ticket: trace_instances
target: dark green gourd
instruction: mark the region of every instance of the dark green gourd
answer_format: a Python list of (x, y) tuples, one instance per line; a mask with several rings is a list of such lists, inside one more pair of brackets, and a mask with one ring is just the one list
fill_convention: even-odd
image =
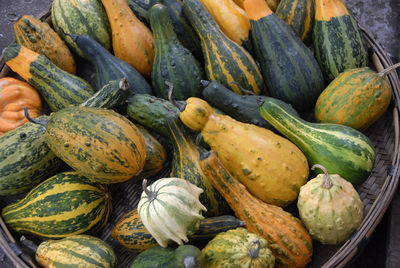
[(149, 17), (148, 13), (149, 5), (149, 1), (145, 1), (148, 3), (144, 3), (144, 1), (132, 0), (126, 0), (129, 7), (133, 12), (138, 19), (147, 25), (148, 25), (148, 21)]
[(81, 50), (90, 60), (95, 67), (96, 75), (96, 87), (99, 89), (112, 80), (117, 80), (125, 77), (130, 86), (130, 95), (141, 93), (152, 94), (152, 89), (145, 79), (137, 70), (127, 63), (117, 58), (104, 48), (97, 42), (88, 36), (86, 35), (72, 35), (73, 40)]
[(180, 42), (185, 48), (189, 49), (199, 62), (203, 63), (204, 59), (203, 58), (202, 50), (200, 40), (195, 31), (183, 13), (183, 5), (181, 0), (150, 0), (150, 6), (154, 5), (158, 3), (163, 4), (167, 8), (169, 12), (170, 18), (172, 22), (174, 30)]
[(244, 7), (250, 19), (251, 27), (251, 33), (255, 54), (260, 64), (264, 79), (271, 96), (282, 100), (290, 104), (298, 111), (305, 111), (310, 109), (314, 106), (319, 94), (323, 91), (325, 84), (322, 72), (310, 49), (304, 44), (291, 27), (272, 12), (263, 0), (245, 0)]
[(155, 44), (155, 56), (151, 76), (153, 90), (155, 95), (168, 100), (168, 87), (164, 81), (172, 82), (174, 88), (173, 95), (175, 99), (183, 100), (193, 96), (200, 96), (202, 87), (200, 82), (204, 77), (204, 72), (198, 61), (194, 57), (189, 50), (182, 46), (175, 33), (169, 15), (168, 9), (163, 4), (155, 4), (149, 9), (150, 19), (150, 23), (154, 38)]
[(244, 48), (227, 37), (221, 30), (219, 26), (199, 0), (185, 0), (183, 3), (183, 11), (200, 38), (205, 64), (205, 68), (207, 79), (211, 81), (216, 80), (236, 93), (243, 94), (240, 86), (246, 90), (258, 95), (262, 93), (264, 89), (264, 85), (263, 78), (257, 65), (253, 58)]
[[(203, 97), (209, 104), (218, 108), (235, 119), (242, 122), (254, 124), (274, 131), (274, 132), (278, 133), (271, 124), (270, 124), (260, 115), (258, 103), (264, 100), (266, 96), (248, 95), (240, 95), (228, 89), (216, 81), (209, 82), (207, 81), (201, 81), (205, 87), (202, 92)], [(292, 106), (282, 101), (278, 100), (289, 112), (297, 116), (299, 115)]]

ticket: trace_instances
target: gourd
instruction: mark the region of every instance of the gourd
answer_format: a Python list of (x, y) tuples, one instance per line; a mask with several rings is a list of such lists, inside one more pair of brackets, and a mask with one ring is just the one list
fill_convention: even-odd
[(57, 33), (45, 22), (40, 21), (31, 15), (24, 15), (19, 20), (14, 23), (14, 31), (16, 40), (19, 44), (28, 48), (40, 54), (44, 54), (52, 62), (62, 69), (70, 73), (75, 74), (76, 72), (76, 67), (74, 58), (67, 46)]
[(39, 92), (49, 106), (52, 111), (57, 111), (72, 105), (77, 105), (83, 102), (91, 96), (94, 92), (93, 88), (86, 81), (79, 77), (69, 73), (61, 69), (54, 64), (45, 56), (37, 53), (16, 43), (14, 43), (4, 50), (4, 59), (6, 63), (13, 71), (17, 73)]
[(340, 0), (315, 0), (315, 19), (313, 33), (313, 42), (315, 50), (315, 56), (324, 74), (325, 79), (330, 82), (342, 72), (348, 69), (352, 69), (367, 66), (368, 60), (368, 56), (367, 49), (356, 21), (349, 12), (344, 1)]
[(167, 248), (157, 247), (148, 249), (138, 255), (130, 266), (130, 268), (153, 268), (151, 267), (167, 268), (171, 267), (178, 268), (193, 268), (198, 267), (197, 263), (201, 253), (197, 247), (190, 245), (181, 245), (177, 248)]
[(365, 130), (379, 118), (380, 118), (389, 106), (392, 96), (392, 91), (388, 82), (384, 79), (384, 75), (393, 68), (377, 73), (373, 71), (368, 67), (362, 68), (348, 69), (338, 75), (320, 95), (316, 103), (314, 112), (316, 121), (320, 123), (330, 123), (346, 125), (361, 131)]
[[(138, 253), (150, 248), (158, 246), (157, 242), (147, 230), (144, 226), (143, 223), (138, 214), (137, 209), (134, 209), (121, 217), (116, 224), (112, 231), (112, 237), (120, 244), (134, 253)], [(229, 215), (225, 215), (223, 216), (211, 217), (200, 220), (199, 229), (193, 234), (188, 236), (189, 242), (209, 240), (219, 233), (235, 228), (244, 226), (244, 222), (239, 220), (233, 216)]]
[(112, 35), (112, 45), (115, 57), (127, 62), (143, 75), (147, 77), (151, 73), (154, 55), (154, 42), (152, 33), (134, 14), (127, 4), (126, 0), (101, 0), (106, 11), (108, 19), (110, 23)]
[(146, 94), (136, 94), (130, 98), (127, 108), (127, 112), (128, 116), (138, 123), (142, 125), (147, 129), (154, 131), (166, 137), (170, 136), (168, 128), (165, 124), (165, 120), (168, 114), (175, 115), (179, 115), (179, 110), (171, 103), (167, 100)]
[(304, 43), (308, 46), (310, 46), (312, 42), (312, 33), (314, 23), (315, 11), (314, 0), (282, 0), (279, 4), (275, 13), (279, 18), (289, 24)]
[(59, 267), (64, 266), (87, 267), (92, 267), (117, 268), (117, 258), (112, 248), (102, 240), (94, 236), (81, 234), (79, 235), (75, 235), (58, 240), (48, 240), (41, 243), (36, 250), (35, 257), (36, 261), (43, 267)]
[(260, 114), (283, 135), (297, 145), (307, 157), (310, 166), (318, 163), (322, 165), (332, 174), (338, 174), (355, 185), (362, 183), (369, 175), (374, 165), (376, 154), (373, 146), (368, 138), (360, 132), (350, 127), (335, 124), (321, 123), (311, 123), (293, 115), (288, 113), (281, 105), (271, 98), (267, 97), (264, 102), (260, 107)]
[(198, 98), (193, 97), (176, 103), (180, 108), (180, 119), (186, 126), (196, 131), (201, 131), (203, 139), (213, 150), (217, 152), (221, 160), (232, 175), (245, 185), (251, 194), (265, 202), (279, 206), (287, 206), (297, 198), (300, 186), (304, 185), (308, 177), (309, 171), (307, 160), (304, 154), (291, 142), (267, 129), (251, 124), (242, 123), (224, 115), (215, 114), (208, 103)]
[(2, 216), (6, 225), (10, 230), (15, 232), (32, 234), (44, 238), (51, 238), (55, 239), (67, 237), (88, 232), (95, 233), (103, 228), (107, 221), (111, 212), (111, 200), (106, 186), (89, 181), (81, 175), (75, 172), (62, 172), (44, 181), (34, 188), (22, 199), (3, 208), (2, 211)]
[(212, 184), (226, 200), (234, 212), (237, 217), (245, 222), (247, 230), (258, 235), (267, 240), (269, 248), (275, 257), (275, 263), (276, 267), (304, 267), (311, 261), (312, 251), (312, 241), (309, 234), (299, 219), (290, 214), (279, 207), (265, 203), (250, 194), (242, 184), (226, 169), (217, 155), (215, 151), (210, 151), (200, 150), (200, 164), (202, 169)]
[(354, 188), (352, 184), (343, 178), (336, 174), (329, 174), (323, 166), (316, 164), (311, 169), (319, 168), (323, 170), (324, 174), (320, 174), (306, 183), (300, 190), (299, 198), (297, 204), (300, 217), (313, 238), (324, 244), (340, 244), (346, 241), (350, 236), (360, 225), (363, 219), (363, 204), (357, 192)]
[(151, 133), (142, 126), (138, 124), (136, 124), (137, 127), (144, 139), (146, 147), (146, 154), (145, 163), (139, 175), (134, 177), (135, 182), (136, 181), (153, 176), (160, 172), (165, 166), (167, 162), (167, 154), (163, 146), (156, 138), (151, 135)]
[[(0, 152), (0, 196), (7, 195), (19, 194), (31, 189), (41, 181), (54, 175), (64, 167), (65, 163), (52, 152), (47, 144), (45, 136), (46, 129), (41, 125), (28, 122), (23, 125), (0, 136), (0, 148), (4, 148)], [(125, 101), (126, 95), (123, 88), (127, 86), (123, 79), (120, 81), (112, 81), (80, 105), (88, 107), (111, 108)], [(35, 119), (41, 121), (45, 121), (49, 120), (49, 116), (43, 115)]]
[(250, 23), (246, 13), (243, 9), (238, 6), (231, 0), (224, 0), (220, 1), (212, 0), (200, 0), (200, 1), (218, 24), (222, 32), (229, 38), (240, 45), (242, 45), (249, 41), (248, 40), (250, 28)]
[(44, 122), (37, 121), (28, 117), (32, 122), (40, 124), (46, 127), (46, 140), (51, 150), (60, 158), (71, 167), (84, 176), (94, 181), (107, 184), (112, 183), (116, 183), (128, 180), (139, 173), (145, 164), (146, 151), (144, 139), (137, 127), (127, 119), (113, 110), (89, 107), (69, 107), (52, 114), (49, 120)]
[[(212, 106), (220, 109), (232, 118), (244, 123), (249, 123), (272, 130), (272, 131), (277, 132), (268, 122), (263, 119), (259, 113), (258, 102), (261, 102), (264, 98), (264, 96), (250, 95), (240, 95), (228, 89), (216, 81), (215, 80), (211, 82), (207, 81), (202, 81), (202, 85), (206, 87), (202, 90), (202, 95), (207, 102)], [(290, 105), (281, 101), (288, 111), (298, 115), (295, 109)]]
[(112, 47), (111, 38), (111, 31), (109, 22), (103, 6), (99, 0), (54, 0), (51, 7), (51, 15), (53, 27), (57, 32), (60, 37), (64, 40), (73, 52), (81, 57), (85, 58), (85, 56), (79, 48), (75, 44), (69, 35), (75, 34), (80, 35), (87, 35), (101, 44), (106, 49), (110, 51)]
[[(265, 0), (265, 1), (268, 5), (271, 10), (275, 12), (280, 2), (280, 0)], [(243, 2), (243, 0), (233, 0), (237, 5), (244, 9)]]
[(237, 268), (241, 267), (245, 268), (258, 267), (272, 268), (275, 264), (275, 258), (268, 246), (268, 242), (263, 238), (256, 234), (250, 232), (243, 228), (238, 228), (220, 233), (207, 244), (201, 251), (201, 261), (202, 267), (237, 267)]
[(272, 97), (277, 98), (292, 105), (297, 111), (305, 111), (314, 107), (315, 102), (325, 86), (323, 75), (317, 61), (311, 51), (301, 40), (296, 34), (293, 29), (270, 10), (264, 0), (245, 0), (243, 3), (245, 11), (249, 17), (251, 26), (251, 36), (255, 55), (260, 64), (262, 73), (270, 95)]
[(221, 29), (203, 5), (197, 0), (185, 0), (183, 3), (183, 9), (184, 13), (200, 38), (204, 59), (207, 79), (211, 81), (216, 80), (236, 93), (243, 94), (242, 90), (240, 89), (239, 85), (246, 90), (258, 95), (264, 90), (263, 78), (256, 63), (252, 57), (243, 47), (229, 39), (226, 35), (222, 33)]
[(169, 12), (170, 18), (172, 22), (174, 30), (180, 43), (192, 53), (200, 63), (204, 62), (200, 40), (193, 28), (183, 13), (183, 5), (181, 0), (150, 0), (150, 6), (151, 6), (157, 3), (163, 4), (167, 8)]
[(179, 118), (179, 114), (175, 115), (171, 114), (166, 116), (164, 124), (166, 129), (168, 130), (168, 139), (173, 149), (170, 177), (176, 177), (184, 179), (202, 189), (204, 192), (200, 197), (200, 202), (207, 208), (207, 212), (204, 213), (204, 216), (209, 217), (224, 215), (230, 212), (230, 209), (223, 197), (216, 191), (199, 166), (199, 157), (196, 144), (196, 136), (183, 124)]
[(165, 83), (168, 81), (174, 85), (174, 90), (173, 94), (176, 99), (185, 99), (191, 96), (200, 96), (202, 87), (200, 82), (205, 76), (204, 71), (198, 62), (190, 52), (189, 50), (182, 46), (174, 32), (168, 9), (163, 4), (154, 4), (149, 11), (151, 28), (153, 32), (155, 44), (155, 56), (151, 74), (151, 78), (154, 94), (160, 98), (168, 99), (168, 87)]
[(133, 12), (138, 19), (142, 22), (148, 26), (148, 17), (149, 1), (145, 1), (148, 3), (146, 3), (143, 1), (132, 0), (128, 0), (126, 1), (129, 7)]
[(0, 78), (0, 135), (1, 135), (26, 123), (27, 121), (24, 115), (23, 109), (25, 106), (29, 110), (33, 117), (37, 117), (41, 114), (42, 103), (41, 99), (37, 91), (25, 82), (16, 79), (11, 77)]
[(180, 245), (188, 241), (187, 235), (195, 232), (199, 227), (199, 221), (204, 218), (200, 212), (208, 210), (199, 202), (199, 196), (204, 190), (180, 178), (163, 178), (157, 180), (147, 188), (147, 179), (143, 180), (143, 192), (140, 198), (138, 206), (138, 214), (146, 228), (156, 240), (159, 245), (166, 248), (170, 239)]
[(130, 86), (130, 96), (140, 93), (152, 94), (152, 88), (141, 74), (134, 68), (126, 62), (117, 58), (105, 49), (97, 42), (88, 36), (86, 35), (71, 35), (72, 39), (94, 66), (96, 75), (96, 87), (101, 88), (110, 81), (123, 78), (126, 78)]

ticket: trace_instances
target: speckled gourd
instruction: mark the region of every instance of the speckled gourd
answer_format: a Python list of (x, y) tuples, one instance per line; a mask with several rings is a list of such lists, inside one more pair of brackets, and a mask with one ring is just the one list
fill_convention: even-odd
[(305, 185), (301, 187), (297, 205), (299, 211), (300, 217), (313, 238), (324, 244), (341, 244), (359, 227), (363, 219), (363, 204), (357, 192), (351, 183), (336, 174), (332, 175), (328, 173), (326, 169), (322, 166), (317, 164), (312, 167), (312, 169), (319, 168), (323, 170), (325, 174), (320, 174), (315, 178), (311, 180)]
[(180, 117), (181, 121), (192, 130), (201, 131), (204, 140), (218, 155), (225, 166), (233, 176), (246, 186), (250, 193), (267, 203), (279, 206), (287, 206), (297, 198), (300, 187), (306, 182), (309, 172), (308, 163), (304, 154), (290, 141), (264, 128), (251, 124), (242, 123), (224, 115), (216, 114), (208, 103), (198, 98), (193, 97), (183, 101), (175, 101), (181, 112)]
[(207, 268), (208, 267), (217, 268), (221, 267), (244, 268), (272, 268), (275, 264), (275, 258), (268, 246), (268, 242), (263, 238), (256, 234), (250, 232), (243, 228), (237, 228), (219, 234), (214, 238), (202, 249), (201, 261), (201, 267)]
[(156, 240), (161, 247), (167, 247), (170, 240), (174, 241), (180, 245), (184, 242), (188, 242), (188, 235), (193, 233), (199, 228), (200, 220), (205, 218), (201, 215), (201, 211), (206, 211), (206, 208), (199, 202), (199, 196), (204, 190), (190, 183), (183, 179), (177, 178), (163, 178), (156, 181), (147, 188), (147, 179), (143, 180), (143, 192), (139, 200), (138, 209), (139, 216), (146, 228)]

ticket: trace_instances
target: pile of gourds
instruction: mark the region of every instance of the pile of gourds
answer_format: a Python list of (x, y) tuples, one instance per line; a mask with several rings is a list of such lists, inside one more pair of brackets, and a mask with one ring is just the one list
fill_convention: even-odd
[[(11, 232), (33, 235), (43, 239), (36, 252), (36, 262), (45, 267), (57, 267), (63, 264), (117, 266), (117, 259), (111, 247), (94, 235), (106, 225), (111, 212), (111, 198), (107, 185), (134, 181), (144, 183), (138, 207), (120, 218), (111, 235), (122, 245), (138, 255), (130, 267), (294, 267), (304, 267), (312, 260), (312, 238), (326, 244), (341, 244), (362, 224), (363, 205), (354, 187), (366, 180), (374, 166), (375, 152), (371, 142), (362, 132), (381, 116), (390, 104), (392, 91), (383, 76), (392, 69), (377, 73), (367, 67), (367, 50), (357, 25), (342, 0), (96, 0), (53, 0), (51, 14), (52, 26), (26, 14), (14, 24), (16, 42), (4, 50), (4, 62), (23, 79), (0, 78), (0, 196), (26, 194), (23, 199), (2, 208), (2, 217)], [(88, 61), (95, 76), (94, 86), (78, 76), (82, 61)], [(168, 178), (159, 178), (149, 186), (147, 180), (165, 170), (168, 160), (172, 165)], [(296, 200), (300, 219), (283, 209)], [(168, 157), (163, 142), (170, 143), (172, 157)], [(198, 240), (209, 242), (202, 250), (195, 246)], [(301, 119), (313, 112), (316, 123)]]

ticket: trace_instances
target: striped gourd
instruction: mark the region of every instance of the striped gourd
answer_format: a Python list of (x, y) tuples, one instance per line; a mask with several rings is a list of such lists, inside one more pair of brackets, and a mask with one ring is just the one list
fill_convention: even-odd
[(205, 176), (199, 165), (199, 156), (195, 142), (195, 137), (191, 131), (183, 124), (179, 118), (179, 115), (169, 115), (165, 120), (165, 125), (169, 133), (168, 137), (173, 148), (172, 167), (170, 175), (172, 177), (182, 178), (204, 190), (204, 192), (200, 197), (200, 201), (208, 210), (203, 214), (207, 217), (219, 216), (227, 214), (230, 210), (226, 202), (218, 192), (213, 187), (210, 182)]
[(99, 43), (108, 50), (111, 50), (111, 31), (109, 22), (104, 8), (99, 0), (54, 0), (51, 9), (51, 15), (53, 26), (57, 32), (64, 40), (75, 54), (85, 58), (85, 57), (81, 50), (78, 48), (69, 35), (73, 34), (88, 35)]
[(155, 4), (149, 10), (151, 30), (152, 28), (155, 44), (155, 55), (151, 74), (151, 78), (154, 94), (160, 98), (168, 99), (168, 87), (165, 83), (166, 80), (172, 83), (174, 88), (173, 93), (174, 98), (182, 100), (192, 96), (200, 96), (202, 88), (200, 81), (205, 77), (204, 71), (202, 67), (189, 50), (184, 47), (179, 41), (174, 31), (169, 11), (163, 4)]
[(251, 26), (251, 33), (255, 54), (260, 64), (264, 79), (269, 91), (271, 97), (280, 99), (292, 105), (296, 110), (305, 111), (314, 107), (315, 102), (325, 86), (323, 75), (317, 61), (311, 51), (301, 40), (290, 26), (283, 21), (269, 9), (264, 0), (245, 0), (243, 3), (250, 20)]
[(300, 38), (307, 46), (311, 45), (312, 41), (312, 31), (314, 23), (315, 9), (314, 0), (282, 0), (279, 4), (275, 14), (281, 19), (291, 26), (296, 33)]
[(199, 196), (204, 190), (190, 183), (183, 179), (177, 178), (162, 178), (147, 187), (147, 180), (143, 180), (143, 191), (138, 204), (138, 214), (145, 227), (152, 235), (160, 246), (167, 247), (169, 241), (173, 241), (181, 245), (189, 239), (186, 237), (199, 229), (200, 219), (203, 219), (202, 212), (207, 210), (199, 200)]
[(315, 111), (315, 117), (317, 122), (322, 123), (332, 123), (346, 125), (361, 131), (365, 130), (379, 118), (381, 117), (388, 107), (392, 98), (392, 91), (388, 82), (382, 77), (368, 67), (346, 70), (338, 75), (321, 94), (316, 102)]
[(45, 22), (39, 20), (30, 15), (23, 15), (14, 25), (14, 31), (17, 42), (22, 46), (24, 46), (40, 54), (46, 55), (52, 62), (65, 71), (75, 74), (76, 70), (75, 61), (70, 51), (67, 46), (57, 33)]
[(299, 147), (307, 157), (310, 166), (317, 164), (321, 164), (327, 169), (330, 174), (337, 174), (354, 184), (359, 184), (366, 180), (373, 168), (376, 155), (374, 148), (369, 139), (362, 133), (350, 127), (341, 125), (324, 123), (311, 123), (304, 120), (289, 113), (279, 104), (271, 98), (267, 97), (260, 108), (260, 115), (285, 136)]
[[(56, 174), (64, 164), (50, 149), (45, 140), (45, 128), (39, 125), (29, 122), (0, 136), (0, 169), (0, 196), (19, 194), (24, 192), (30, 189), (44, 179)], [(36, 119), (43, 120), (49, 117), (44, 115)]]
[(102, 240), (93, 236), (80, 234), (82, 235), (75, 235), (59, 240), (48, 240), (41, 243), (38, 247), (35, 254), (36, 261), (43, 267), (64, 267), (68, 266), (83, 267), (90, 267), (117, 268), (117, 258), (112, 248)]
[(2, 216), (8, 228), (13, 231), (20, 233), (26, 233), (36, 235), (45, 238), (61, 238), (83, 233), (88, 232), (94, 233), (103, 228), (107, 221), (111, 211), (111, 200), (108, 192), (105, 186), (92, 182), (75, 172), (62, 172), (44, 181), (28, 193), (24, 198), (17, 202), (4, 207), (2, 211)]
[(205, 68), (207, 79), (211, 81), (216, 80), (228, 88), (239, 94), (243, 94), (240, 86), (246, 90), (258, 95), (264, 90), (263, 78), (256, 63), (252, 57), (243, 47), (231, 40), (223, 33), (218, 25), (211, 15), (207, 11), (200, 1), (196, 0), (184, 0), (183, 5), (184, 13), (197, 33), (200, 38), (205, 62)]
[(128, 180), (138, 173), (143, 167), (145, 162), (146, 152), (144, 138), (136, 126), (123, 116), (111, 110), (89, 107), (70, 107), (53, 113), (46, 125), (46, 141), (53, 152), (71, 167), (86, 177), (92, 180), (103, 183), (116, 183)]
[(93, 88), (86, 81), (79, 77), (71, 74), (61, 69), (54, 64), (46, 57), (16, 43), (15, 43), (4, 49), (4, 59), (6, 63), (13, 71), (17, 73), (39, 92), (45, 100), (53, 112), (73, 105), (77, 105), (83, 102), (91, 96), (94, 92)]
[[(138, 214), (137, 209), (135, 209), (122, 216), (116, 224), (112, 231), (112, 237), (123, 246), (133, 252), (138, 253), (150, 248), (158, 246), (157, 242), (151, 235), (144, 226), (143, 223)], [(219, 233), (235, 228), (244, 226), (244, 222), (239, 220), (233, 216), (227, 215), (208, 218), (200, 220), (199, 229), (194, 233), (188, 236), (189, 241), (209, 240)]]
[(367, 66), (368, 60), (368, 54), (366, 48), (356, 21), (349, 12), (343, 0), (315, 0), (315, 19), (313, 33), (313, 42), (315, 50), (315, 55), (327, 81), (331, 81), (346, 69), (350, 69)]

